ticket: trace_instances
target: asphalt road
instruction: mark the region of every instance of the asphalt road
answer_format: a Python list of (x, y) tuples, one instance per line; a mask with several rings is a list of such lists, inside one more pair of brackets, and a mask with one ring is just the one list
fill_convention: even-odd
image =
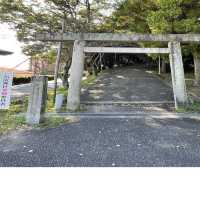
[(121, 68), (117, 68), (108, 70), (101, 75), (96, 81), (93, 85), (90, 86), (87, 90), (83, 90), (81, 100), (86, 102), (90, 101), (94, 102), (109, 101), (116, 101), (114, 102), (121, 101), (173, 101), (173, 96), (172, 89), (165, 85), (162, 81), (157, 78), (147, 69), (140, 67), (135, 68), (131, 67), (123, 67)]
[[(30, 94), (31, 88), (31, 83), (27, 84), (16, 85), (12, 87), (12, 96), (11, 94), (12, 99), (16, 98), (20, 98), (26, 96), (28, 96)], [(54, 81), (48, 81), (48, 88), (52, 89), (53, 87), (54, 89)], [(58, 80), (58, 86), (61, 86), (62, 84), (62, 82), (59, 78)]]
[[(199, 119), (175, 118), (170, 117), (170, 110), (168, 116), (160, 118), (154, 118), (150, 112), (146, 112), (142, 107), (142, 112), (147, 115), (139, 115), (136, 111), (134, 115), (124, 116), (120, 118), (120, 115), (107, 117), (103, 115), (94, 117), (88, 116), (80, 117), (75, 117), (73, 122), (56, 128), (39, 130), (19, 131), (9, 135), (0, 137), (0, 167), (11, 166), (44, 167), (117, 167), (179, 167), (183, 166), (188, 167), (200, 167), (200, 123)], [(109, 74), (107, 72), (101, 76), (93, 86), (83, 92), (82, 100), (89, 101), (121, 101), (121, 95), (126, 100), (130, 100), (145, 101), (149, 100), (158, 101), (172, 100), (172, 90), (160, 81), (150, 74), (138, 69), (129, 69), (128, 76), (126, 70), (116, 69)], [(99, 99), (87, 94), (91, 94), (91, 90), (97, 90), (99, 83), (103, 92)], [(166, 109), (159, 109), (159, 115), (166, 113)], [(109, 112), (117, 110), (117, 106), (110, 108)], [(118, 79), (118, 77), (124, 77), (122, 82)], [(111, 79), (115, 83), (113, 86)], [(117, 79), (119, 87), (116, 84)], [(126, 108), (126, 112), (130, 111)], [(133, 108), (130, 112), (134, 112)], [(134, 84), (131, 84), (133, 80)], [(108, 89), (110, 87), (112, 91)]]
[(188, 167), (200, 166), (200, 126), (198, 121), (187, 119), (154, 119), (147, 117), (148, 118), (132, 119), (128, 118), (120, 119), (110, 119), (98, 118), (92, 119), (84, 118), (71, 124), (65, 125), (52, 129), (28, 131), (24, 133), (20, 133), (12, 134), (8, 136), (0, 138), (0, 166), (4, 166), (51, 167), (140, 167), (164, 167), (168, 166), (179, 167), (183, 166)]

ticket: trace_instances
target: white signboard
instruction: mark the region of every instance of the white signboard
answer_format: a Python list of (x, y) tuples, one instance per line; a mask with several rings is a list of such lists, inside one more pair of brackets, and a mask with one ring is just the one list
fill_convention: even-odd
[(11, 90), (13, 78), (13, 73), (11, 72), (0, 72), (0, 109), (8, 109), (10, 104), (11, 94)]

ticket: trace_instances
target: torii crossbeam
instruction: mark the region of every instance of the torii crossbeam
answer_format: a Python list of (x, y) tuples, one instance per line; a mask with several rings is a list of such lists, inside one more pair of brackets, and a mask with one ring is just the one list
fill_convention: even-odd
[(200, 42), (200, 34), (127, 34), (121, 33), (123, 34), (115, 33), (75, 33), (67, 32), (63, 34), (59, 33), (50, 33), (36, 34), (35, 38), (36, 40), (45, 41), (73, 41), (77, 40), (90, 41), (105, 41), (110, 42), (114, 41), (121, 42), (167, 42), (173, 41), (184, 42), (188, 43), (189, 42)]

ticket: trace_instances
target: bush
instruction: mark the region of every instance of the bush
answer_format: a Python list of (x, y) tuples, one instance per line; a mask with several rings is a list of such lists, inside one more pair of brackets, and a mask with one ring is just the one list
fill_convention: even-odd
[(30, 83), (31, 81), (31, 77), (14, 77), (13, 80), (13, 85), (17, 85)]
[(54, 80), (54, 76), (53, 75), (49, 76), (51, 75), (48, 76), (48, 81), (50, 81)]
[[(13, 85), (15, 85), (26, 84), (31, 83), (31, 77), (14, 77), (13, 80)], [(48, 79), (49, 81), (54, 80), (54, 76), (48, 76)]]

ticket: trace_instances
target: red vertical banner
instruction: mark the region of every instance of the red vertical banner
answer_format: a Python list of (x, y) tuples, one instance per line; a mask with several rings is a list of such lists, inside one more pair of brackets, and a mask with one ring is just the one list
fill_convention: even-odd
[(11, 97), (11, 91), (13, 79), (13, 73), (11, 72), (0, 72), (0, 109), (9, 109)]

